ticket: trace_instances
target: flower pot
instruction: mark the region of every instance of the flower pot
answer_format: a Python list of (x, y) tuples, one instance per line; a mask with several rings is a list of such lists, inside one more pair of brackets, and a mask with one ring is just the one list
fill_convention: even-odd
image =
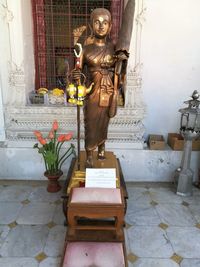
[(50, 173), (50, 175), (47, 171), (44, 173), (44, 177), (45, 175), (48, 179), (48, 182), (47, 191), (51, 193), (54, 193), (60, 191), (61, 187), (58, 181), (58, 180), (63, 174), (63, 173), (60, 169), (57, 173), (53, 174)]

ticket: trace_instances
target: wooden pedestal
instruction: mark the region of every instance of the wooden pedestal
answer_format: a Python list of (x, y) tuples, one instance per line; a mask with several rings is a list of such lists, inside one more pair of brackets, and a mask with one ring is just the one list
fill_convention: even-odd
[[(77, 161), (76, 159), (75, 164), (72, 171), (67, 188), (67, 195), (69, 195), (72, 188), (75, 187), (80, 187), (85, 185), (85, 181), (86, 171), (85, 169), (86, 155), (84, 151), (81, 151), (80, 156), (80, 169), (79, 171), (77, 165)], [(116, 169), (116, 185), (119, 189), (120, 185), (120, 171), (118, 162), (113, 152), (106, 152), (105, 157), (106, 155), (106, 159), (104, 160), (98, 160), (97, 157), (97, 152), (94, 152), (94, 168), (112, 168)]]

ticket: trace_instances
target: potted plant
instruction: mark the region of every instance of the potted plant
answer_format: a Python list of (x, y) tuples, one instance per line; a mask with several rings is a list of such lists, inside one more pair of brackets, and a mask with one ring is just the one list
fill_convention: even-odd
[(39, 154), (41, 154), (44, 160), (45, 167), (46, 171), (45, 170), (44, 174), (49, 180), (47, 190), (49, 192), (58, 192), (61, 188), (60, 184), (59, 184), (58, 180), (62, 175), (63, 174), (62, 170), (62, 166), (66, 160), (71, 156), (69, 155), (75, 154), (74, 146), (72, 143), (68, 149), (61, 153), (61, 149), (64, 143), (68, 141), (72, 138), (72, 133), (58, 135), (57, 131), (59, 126), (57, 120), (55, 120), (52, 125), (52, 128), (46, 138), (45, 139), (40, 131), (34, 131), (34, 135), (35, 135), (39, 143), (34, 144), (34, 148), (38, 149)]

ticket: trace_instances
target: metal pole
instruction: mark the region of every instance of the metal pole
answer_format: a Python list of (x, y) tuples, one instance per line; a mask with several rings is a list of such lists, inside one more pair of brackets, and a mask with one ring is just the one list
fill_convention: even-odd
[(78, 171), (80, 171), (80, 107), (81, 106), (77, 105), (77, 145), (78, 155), (78, 159), (77, 163)]

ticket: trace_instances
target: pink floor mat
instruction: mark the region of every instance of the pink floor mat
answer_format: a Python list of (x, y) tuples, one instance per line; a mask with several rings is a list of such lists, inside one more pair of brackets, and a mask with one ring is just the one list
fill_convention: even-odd
[(122, 243), (104, 242), (106, 243), (88, 242), (69, 242), (67, 245), (63, 263), (63, 267), (125, 267), (125, 265), (123, 247)]
[(84, 203), (103, 204), (122, 204), (121, 198), (121, 194), (120, 189), (106, 188), (73, 188), (72, 198), (71, 199), (71, 203)]

